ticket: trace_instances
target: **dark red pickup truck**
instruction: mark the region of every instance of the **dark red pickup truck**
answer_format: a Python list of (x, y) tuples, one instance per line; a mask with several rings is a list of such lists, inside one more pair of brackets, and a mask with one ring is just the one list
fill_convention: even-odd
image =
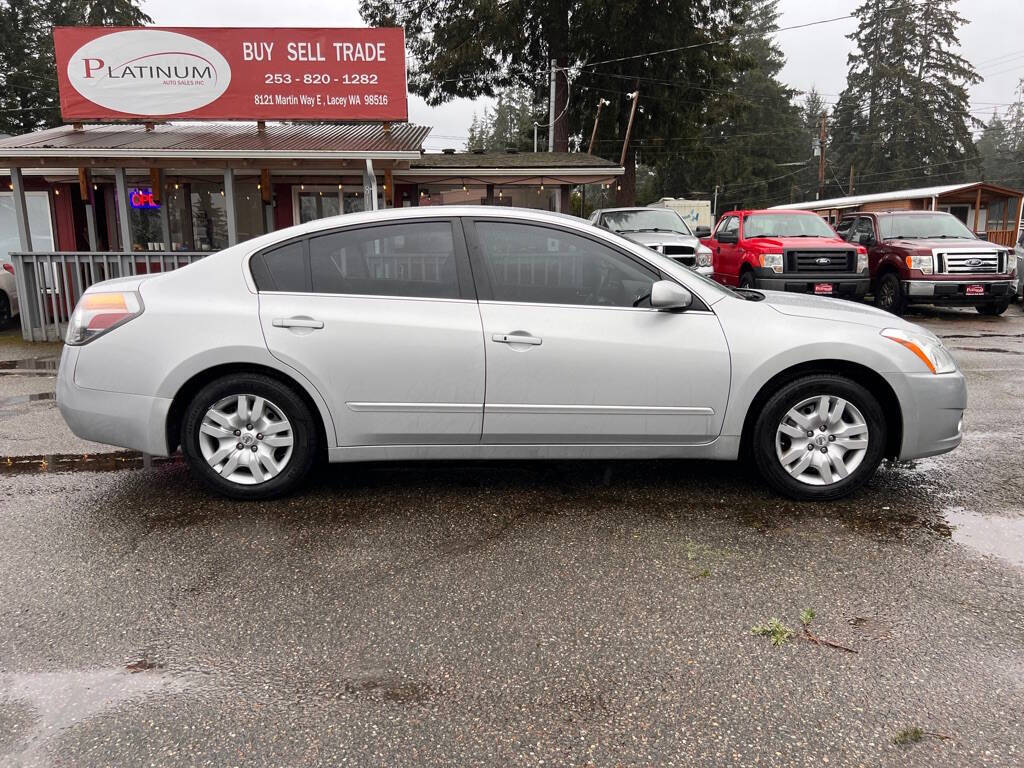
[(936, 211), (893, 211), (851, 214), (842, 219), (836, 229), (847, 241), (868, 248), (872, 292), (876, 306), (899, 315), (908, 304), (933, 304), (974, 306), (980, 314), (999, 315), (1006, 310), (1016, 291), (1016, 265), (1013, 250), (978, 238), (952, 214)]

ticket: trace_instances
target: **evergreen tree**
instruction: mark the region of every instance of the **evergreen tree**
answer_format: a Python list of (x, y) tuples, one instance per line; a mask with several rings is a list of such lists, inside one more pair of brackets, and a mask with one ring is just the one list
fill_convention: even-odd
[(0, 0), (0, 132), (16, 134), (61, 124), (52, 32), (54, 26), (131, 26), (151, 23), (152, 19), (139, 8), (139, 0)]
[(855, 165), (858, 193), (957, 181), (969, 176), (975, 155), (972, 129), (976, 124), (969, 114), (967, 87), (981, 80), (968, 61), (955, 52), (959, 44), (956, 32), (966, 21), (956, 10), (957, 0), (866, 0), (855, 10), (859, 27), (850, 36), (857, 48), (850, 56), (847, 85), (836, 106), (830, 145), (833, 166), (843, 169)]

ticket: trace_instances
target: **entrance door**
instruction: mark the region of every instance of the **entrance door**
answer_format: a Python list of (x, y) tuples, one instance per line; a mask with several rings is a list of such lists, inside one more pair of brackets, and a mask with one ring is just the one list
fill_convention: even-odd
[(486, 354), (486, 394), (483, 431), (484, 443), (700, 443), (712, 440), (720, 431), (730, 384), (730, 362), (726, 342), (716, 316), (697, 301), (694, 311), (676, 313), (653, 310), (648, 303), (652, 284), (661, 277), (653, 267), (596, 239), (552, 226), (483, 219), (475, 221), (474, 270), (478, 288)]
[(443, 444), (478, 443), (481, 431), (484, 381), (484, 352), (480, 321), (458, 221), (441, 219), (345, 228), (309, 236), (253, 256), (250, 265), (260, 293), (260, 320), (270, 353), (308, 377), (329, 403), (341, 446), (404, 444)]

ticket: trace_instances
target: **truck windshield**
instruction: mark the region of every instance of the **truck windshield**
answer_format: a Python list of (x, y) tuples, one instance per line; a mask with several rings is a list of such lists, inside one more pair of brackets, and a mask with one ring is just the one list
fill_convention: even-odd
[(838, 238), (834, 232), (823, 219), (816, 214), (810, 213), (806, 214), (781, 212), (768, 214), (755, 214), (745, 217), (743, 225), (743, 238), (772, 237), (809, 237)]
[(974, 234), (952, 214), (940, 212), (932, 213), (897, 214), (879, 216), (880, 235), (884, 239), (911, 239), (956, 238), (976, 239)]
[(678, 214), (671, 210), (665, 209), (640, 209), (632, 210), (610, 211), (602, 214), (601, 224), (612, 231), (620, 233), (629, 232), (669, 231), (688, 236), (692, 236), (692, 232)]

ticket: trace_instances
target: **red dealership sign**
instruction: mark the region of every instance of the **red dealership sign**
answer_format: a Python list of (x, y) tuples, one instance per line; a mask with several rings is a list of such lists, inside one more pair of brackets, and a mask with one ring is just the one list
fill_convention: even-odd
[(164, 28), (58, 27), (54, 31), (61, 111), (67, 121), (182, 118), (203, 119), (385, 121), (407, 121), (407, 104), (404, 35), (402, 28), (315, 29), (311, 28)]

